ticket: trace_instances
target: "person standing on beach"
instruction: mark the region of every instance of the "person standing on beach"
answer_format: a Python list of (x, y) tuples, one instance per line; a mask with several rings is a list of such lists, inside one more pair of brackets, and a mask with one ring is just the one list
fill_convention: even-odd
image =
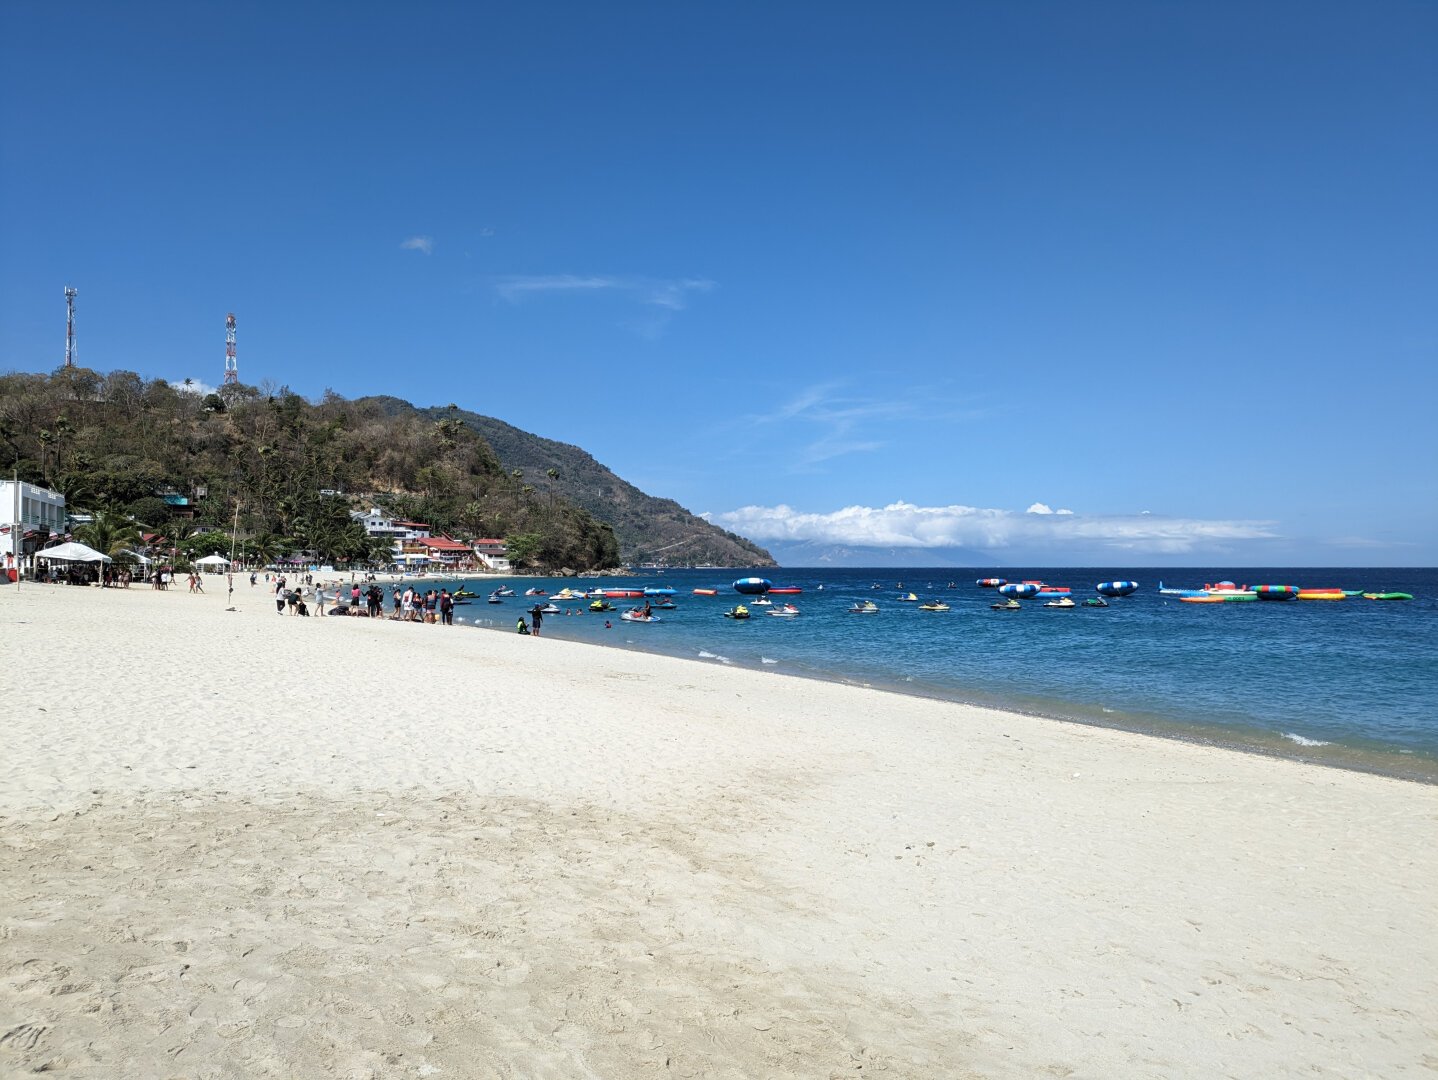
[(442, 589), (439, 598), (439, 602), (440, 620), (443, 625), (453, 625), (453, 599), (446, 589)]
[(319, 616), (324, 616), (325, 612), (324, 608), (326, 600), (326, 598), (322, 581), (314, 590), (314, 594), (317, 608), (317, 612)]
[(531, 612), (532, 632), (534, 636), (539, 636), (543, 618), (543, 614), (539, 605), (535, 605)]

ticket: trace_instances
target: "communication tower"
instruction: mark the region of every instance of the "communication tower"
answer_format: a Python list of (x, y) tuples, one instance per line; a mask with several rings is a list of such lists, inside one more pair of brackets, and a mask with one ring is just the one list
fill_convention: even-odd
[(226, 352), (223, 384), (238, 384), (236, 349), (236, 319), (234, 313), (228, 313), (226, 320)]
[(65, 367), (72, 367), (76, 365), (77, 351), (75, 336), (75, 299), (77, 295), (77, 289), (66, 285), (64, 292), (67, 309), (67, 322), (65, 356)]

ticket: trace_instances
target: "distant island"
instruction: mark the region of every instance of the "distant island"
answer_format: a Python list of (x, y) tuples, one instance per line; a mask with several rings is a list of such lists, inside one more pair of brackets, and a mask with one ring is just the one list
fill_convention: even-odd
[(773, 566), (769, 552), (623, 480), (580, 448), (548, 440), (451, 404), (423, 409), (388, 395), (348, 400), (328, 391), (317, 404), (286, 388), (273, 391), (235, 383), (209, 393), (128, 372), (68, 367), (49, 374), (0, 374), (0, 469), (63, 494), (70, 510), (96, 511), (154, 534), (239, 531), (262, 554), (304, 551), (323, 561), (377, 561), (385, 555), (350, 513), (376, 506), (396, 518), (426, 523), (431, 533), (468, 540), (503, 538), (514, 567), (582, 572), (635, 564)]

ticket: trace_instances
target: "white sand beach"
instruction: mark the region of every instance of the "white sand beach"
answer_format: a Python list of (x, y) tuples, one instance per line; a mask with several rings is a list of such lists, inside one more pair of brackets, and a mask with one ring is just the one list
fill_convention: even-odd
[(0, 1075), (151, 1078), (341, 1077), (558, 1078), (1395, 1077), (1438, 1073), (1438, 789), (1395, 780), (898, 695), (541, 638), (358, 619), (278, 617), (264, 590), (240, 586), (232, 613), (221, 596), (30, 585), (0, 589), (5, 728), (0, 789)]

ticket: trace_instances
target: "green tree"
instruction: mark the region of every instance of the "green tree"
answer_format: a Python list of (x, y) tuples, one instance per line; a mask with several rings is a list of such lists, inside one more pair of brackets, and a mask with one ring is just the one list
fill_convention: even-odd
[(530, 565), (539, 553), (543, 544), (542, 537), (536, 533), (523, 533), (507, 537), (505, 542), (507, 554), (512, 564), (517, 568), (524, 567)]
[(123, 549), (137, 548), (141, 541), (141, 527), (132, 520), (115, 512), (102, 510), (95, 513), (91, 521), (74, 530), (77, 540), (100, 552), (113, 557)]

